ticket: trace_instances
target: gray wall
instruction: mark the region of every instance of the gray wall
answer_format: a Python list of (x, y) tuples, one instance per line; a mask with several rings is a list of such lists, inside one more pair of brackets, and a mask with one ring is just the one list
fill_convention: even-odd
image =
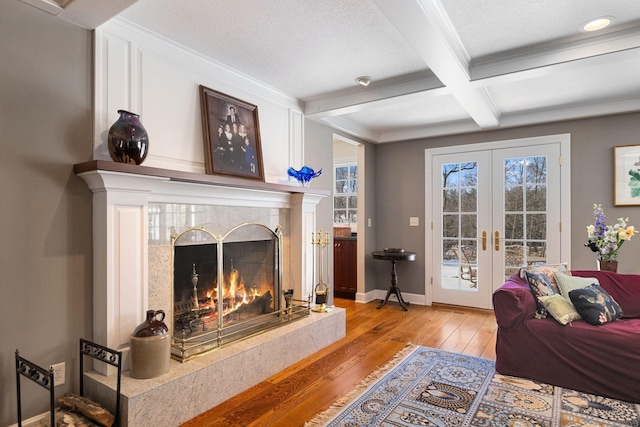
[[(305, 164), (316, 171), (322, 169), (322, 174), (311, 181), (310, 188), (331, 191), (333, 184), (332, 176), (333, 164), (333, 133), (331, 129), (319, 123), (306, 119), (304, 120), (304, 139), (309, 142), (305, 144), (304, 155)], [(332, 220), (333, 216), (332, 210), (333, 206), (332, 193), (320, 201), (316, 209), (316, 231), (322, 230), (327, 231), (331, 234), (333, 224)], [(333, 272), (333, 247), (332, 242), (324, 249), (323, 258), (324, 265), (323, 274), (323, 281), (326, 283), (331, 281), (331, 277), (326, 277), (328, 271)], [(318, 279), (318, 261), (316, 258), (316, 279)], [(332, 305), (332, 298), (327, 302)], [(318, 281), (317, 281), (313, 284), (314, 288)], [(309, 241), (312, 236), (308, 236)]]
[[(315, 170), (322, 168), (323, 174), (312, 181), (311, 187), (330, 191), (330, 195), (321, 201), (317, 208), (317, 221), (319, 229), (328, 230), (332, 236), (333, 218), (333, 138), (334, 134), (342, 135), (347, 138), (361, 143), (365, 151), (365, 218), (361, 221), (366, 221), (366, 217), (372, 217), (372, 227), (365, 227), (365, 235), (359, 235), (358, 240), (363, 239), (365, 243), (365, 254), (369, 254), (376, 249), (375, 229), (375, 203), (376, 199), (375, 184), (376, 146), (367, 143), (337, 131), (327, 126), (309, 119), (305, 119), (305, 163)], [(365, 256), (365, 292), (375, 289), (374, 270), (370, 267), (374, 260), (369, 256)], [(333, 285), (333, 240), (328, 251), (328, 265), (329, 277), (323, 279)]]
[[(78, 338), (90, 336), (92, 328), (92, 219), (91, 194), (84, 182), (73, 173), (73, 164), (89, 160), (92, 154), (91, 69), (91, 33), (15, 0), (3, 2), (0, 17), (0, 144), (2, 148), (0, 190), (0, 232), (3, 242), (0, 248), (0, 326), (0, 425), (5, 426), (17, 422), (14, 353), (18, 348), (23, 356), (41, 365), (66, 362), (67, 384), (56, 389), (56, 394), (77, 389), (78, 369), (77, 356)], [(23, 416), (27, 418), (45, 411), (48, 406), (48, 396), (45, 390), (23, 381)]]
[[(378, 191), (376, 187), (377, 173), (377, 146), (365, 143), (365, 217), (361, 220), (366, 221), (371, 217), (371, 227), (365, 226), (365, 287), (364, 292), (368, 292), (376, 289), (376, 269), (373, 267), (381, 262), (373, 259), (370, 254), (379, 248), (376, 237), (378, 230), (379, 219), (377, 216), (376, 206), (378, 200), (384, 200), (387, 196), (378, 196)], [(387, 269), (387, 278), (389, 273)], [(389, 286), (385, 286), (384, 289)]]
[[(629, 114), (571, 121), (495, 131), (381, 145), (377, 147), (377, 164), (375, 185), (378, 195), (376, 210), (378, 232), (376, 236), (379, 247), (401, 247), (417, 252), (416, 262), (399, 265), (400, 288), (405, 292), (424, 294), (425, 263), (424, 258), (425, 235), (424, 222), (424, 150), (428, 148), (566, 133), (571, 133), (571, 193), (571, 219), (572, 269), (595, 269), (595, 254), (583, 246), (586, 240), (586, 226), (593, 223), (593, 203), (602, 203), (608, 223), (614, 223), (618, 217), (630, 217), (630, 224), (640, 229), (640, 207), (613, 207), (614, 178), (613, 173), (613, 146), (640, 144), (640, 113)], [(640, 273), (640, 268), (637, 261), (640, 256), (640, 234), (623, 245), (620, 254), (619, 273)], [(377, 274), (375, 288), (382, 289), (388, 288), (388, 279), (384, 275), (386, 266), (376, 265)], [(409, 216), (417, 216), (421, 218), (420, 228), (409, 227)]]

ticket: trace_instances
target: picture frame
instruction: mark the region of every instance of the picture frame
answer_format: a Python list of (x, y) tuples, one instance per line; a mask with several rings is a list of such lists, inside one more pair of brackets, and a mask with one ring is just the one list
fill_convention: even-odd
[(633, 206), (640, 205), (640, 145), (628, 145), (626, 146), (618, 146), (614, 147), (614, 206)]
[(205, 166), (207, 174), (230, 176), (264, 181), (264, 176), (258, 114), (257, 106), (206, 87), (200, 84), (199, 89), (202, 114)]

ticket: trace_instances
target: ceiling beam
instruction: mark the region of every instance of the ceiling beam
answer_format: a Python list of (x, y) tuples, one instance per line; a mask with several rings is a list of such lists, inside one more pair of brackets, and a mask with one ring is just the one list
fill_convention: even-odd
[(401, 83), (395, 82), (391, 84), (384, 82), (375, 82), (366, 88), (356, 88), (348, 90), (343, 90), (319, 99), (305, 101), (304, 115), (314, 119), (353, 113), (366, 109), (394, 105), (403, 100), (410, 99), (414, 96), (424, 96), (425, 92), (430, 96), (440, 96), (451, 93), (435, 77), (425, 78), (422, 72), (421, 77), (415, 76)]
[(341, 116), (328, 116), (321, 120), (331, 127), (368, 142), (375, 143), (379, 142), (380, 135), (373, 131), (348, 118)]
[(625, 51), (636, 50), (632, 55), (637, 55), (638, 46), (640, 46), (640, 29), (636, 27), (626, 29), (589, 38), (561, 43), (546, 43), (510, 51), (473, 60), (471, 64), (471, 79), (475, 81), (553, 66), (565, 63), (572, 63), (574, 68), (581, 68), (584, 64), (583, 60), (619, 53), (623, 55)]
[(460, 104), (481, 128), (491, 128), (498, 127), (500, 123), (500, 113), (485, 88), (474, 88), (470, 83), (469, 58), (445, 12), (438, 0), (405, 0), (400, 4), (395, 0), (373, 0), (378, 7), (405, 38), (428, 67), (449, 90)]
[(138, 1), (136, 0), (20, 0), (23, 2), (51, 14), (62, 18), (80, 27), (91, 30), (96, 28), (117, 15)]

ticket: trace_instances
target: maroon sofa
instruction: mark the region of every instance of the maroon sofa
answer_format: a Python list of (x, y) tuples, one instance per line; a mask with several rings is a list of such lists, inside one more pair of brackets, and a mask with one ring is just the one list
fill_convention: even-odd
[(640, 275), (619, 274), (602, 271), (571, 271), (573, 276), (597, 278), (601, 286), (618, 302), (624, 314), (621, 319), (598, 326), (592, 325), (583, 320), (577, 320), (564, 326), (550, 316), (544, 319), (535, 318), (536, 302), (526, 280), (516, 275), (510, 277), (493, 295), (494, 309), (498, 326), (496, 349), (496, 371), (502, 374), (526, 378), (563, 387), (640, 404)]

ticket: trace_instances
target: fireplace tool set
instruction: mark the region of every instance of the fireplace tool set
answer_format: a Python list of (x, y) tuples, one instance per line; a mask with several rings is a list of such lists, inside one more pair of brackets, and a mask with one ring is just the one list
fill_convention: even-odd
[(318, 247), (319, 265), (319, 280), (314, 289), (316, 306), (312, 307), (311, 310), (315, 312), (328, 312), (333, 310), (334, 306), (327, 306), (327, 303), (329, 291), (329, 285), (323, 281), (324, 261), (324, 257), (323, 255), (327, 248), (330, 242), (329, 239), (329, 232), (321, 230), (312, 233), (312, 245), (316, 245)]

